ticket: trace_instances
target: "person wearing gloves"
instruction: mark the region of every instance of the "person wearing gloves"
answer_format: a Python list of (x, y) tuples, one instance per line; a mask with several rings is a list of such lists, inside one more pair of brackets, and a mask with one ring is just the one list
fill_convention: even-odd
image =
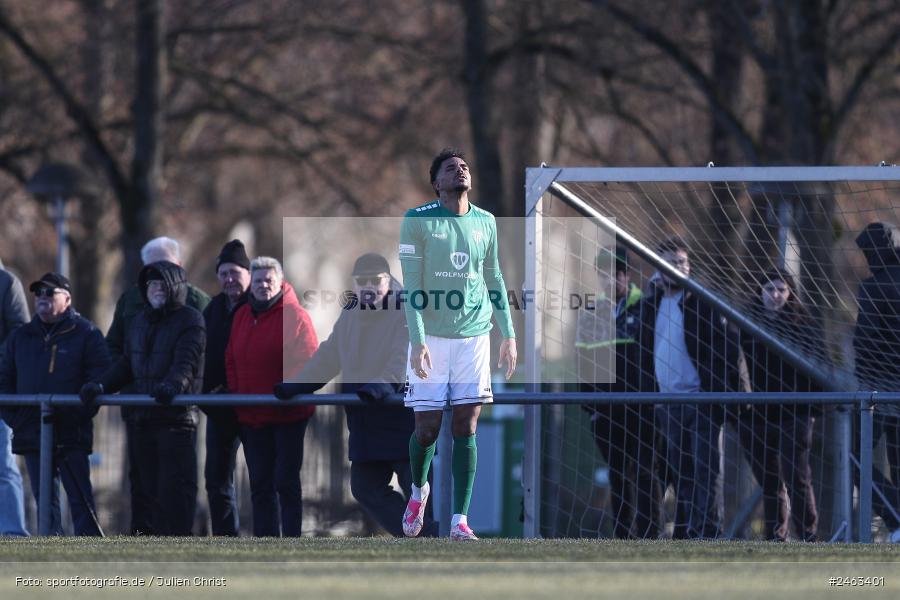
[[(143, 490), (152, 488), (152, 481), (142, 481), (144, 474), (139, 467), (143, 450), (138, 441), (141, 436), (137, 431), (141, 424), (139, 420), (144, 411), (143, 407), (131, 406), (121, 406), (121, 415), (125, 424), (125, 433), (128, 468), (131, 519), (130, 530), (133, 535), (150, 534), (153, 529), (151, 515), (153, 496), (144, 495)], [(134, 318), (143, 311), (146, 305), (146, 293), (136, 283), (126, 289), (116, 303), (113, 319), (106, 336), (106, 340), (112, 361), (116, 362), (124, 353), (126, 334)], [(166, 237), (158, 237), (150, 240), (142, 246), (140, 254), (143, 266), (156, 262), (167, 261), (182, 266), (181, 246), (176, 240)], [(188, 282), (185, 304), (202, 312), (210, 301), (208, 294)], [(127, 387), (119, 391), (124, 394), (136, 393)]]
[(85, 384), (80, 391), (81, 402), (90, 407), (98, 395), (118, 392), (127, 386), (131, 393), (151, 395), (158, 405), (136, 407), (134, 412), (138, 467), (141, 473), (142, 493), (151, 499), (149, 534), (191, 536), (197, 497), (196, 408), (172, 404), (173, 399), (179, 394), (199, 394), (202, 388), (205, 344), (205, 327), (202, 313), (186, 305), (187, 283), (185, 271), (179, 266), (166, 260), (147, 264), (140, 272), (139, 285), (145, 299), (145, 309), (132, 319), (125, 337), (124, 353), (98, 380)]
[[(354, 297), (346, 304), (331, 333), (304, 367), (292, 380), (275, 386), (275, 396), (286, 400), (296, 395), (312, 393), (342, 373), (340, 393), (357, 394), (366, 406), (345, 406), (349, 437), (349, 458), (351, 462), (351, 492), (366, 512), (384, 529), (397, 538), (404, 536), (401, 521), (412, 484), (408, 447), (415, 425), (412, 410), (399, 405), (387, 406), (382, 403), (391, 395), (402, 392), (404, 386), (408, 332), (403, 307), (396, 302), (402, 286), (391, 274), (387, 260), (379, 254), (369, 252), (356, 259), (352, 272)], [(437, 534), (429, 506), (426, 510), (425, 536)], [(395, 473), (403, 495), (389, 485)]]
[[(102, 334), (92, 323), (78, 314), (72, 306), (71, 286), (67, 278), (57, 273), (47, 273), (28, 287), (34, 295), (35, 316), (31, 321), (13, 332), (8, 338), (0, 369), (0, 394), (75, 394), (84, 383), (100, 376), (110, 366), (109, 354)], [(51, 535), (62, 535), (59, 487), (61, 481), (66, 493), (71, 511), (74, 534), (80, 536), (97, 536), (101, 534), (96, 519), (90, 475), (89, 455), (92, 451), (93, 433), (92, 419), (97, 407), (60, 406), (53, 409), (53, 478), (51, 488)], [(34, 497), (39, 505), (41, 425), (41, 409), (37, 406), (6, 407), (2, 410), (3, 418), (14, 431), (12, 451), (24, 456)]]

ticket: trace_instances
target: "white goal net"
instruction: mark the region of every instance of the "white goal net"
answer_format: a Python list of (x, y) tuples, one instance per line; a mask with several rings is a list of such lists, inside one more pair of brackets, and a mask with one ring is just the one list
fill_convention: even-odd
[[(528, 204), (531, 232), (529, 284), (536, 289), (596, 289), (598, 301), (586, 309), (560, 311), (539, 303), (529, 323), (529, 381), (543, 381), (542, 391), (596, 392), (595, 401), (540, 408), (540, 489), (536, 495), (539, 534), (546, 536), (705, 537), (811, 540), (843, 539), (852, 526), (858, 482), (859, 412), (848, 405), (754, 401), (726, 405), (667, 400), (653, 403), (623, 402), (621, 395), (642, 392), (752, 392), (756, 394), (870, 390), (897, 391), (900, 329), (900, 233), (890, 227), (900, 222), (900, 169), (893, 167), (853, 168), (712, 168), (704, 169), (528, 169)], [(877, 404), (874, 414), (873, 534), (883, 540), (900, 527), (900, 419), (895, 404)], [(603, 401), (608, 393), (619, 393), (614, 402)]]

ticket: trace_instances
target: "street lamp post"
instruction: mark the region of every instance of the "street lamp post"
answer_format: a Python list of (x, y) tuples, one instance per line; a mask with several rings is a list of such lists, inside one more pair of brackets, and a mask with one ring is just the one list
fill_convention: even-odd
[(57, 246), (56, 271), (68, 277), (69, 275), (69, 263), (68, 236), (65, 209), (65, 197), (61, 195), (57, 195), (54, 199), (54, 212), (53, 217), (55, 221), (57, 237)]
[[(40, 200), (51, 204), (52, 215), (56, 225), (57, 243), (56, 272), (69, 277), (69, 268), (68, 235), (66, 220), (66, 200), (70, 198), (95, 196), (98, 192), (91, 178), (79, 167), (66, 163), (48, 163), (41, 166), (26, 184), (26, 189)], [(42, 468), (40, 472), (38, 518), (40, 535), (49, 535), (51, 524), (51, 501), (52, 469)], [(41, 442), (48, 450), (52, 449), (52, 426), (48, 420), (51, 410), (49, 402), (42, 407), (42, 421)]]
[(42, 165), (26, 184), (26, 189), (40, 200), (51, 204), (52, 216), (54, 220), (57, 238), (56, 272), (69, 276), (69, 262), (68, 231), (66, 219), (66, 201), (71, 198), (96, 196), (98, 190), (92, 178), (78, 166), (68, 163), (56, 162)]

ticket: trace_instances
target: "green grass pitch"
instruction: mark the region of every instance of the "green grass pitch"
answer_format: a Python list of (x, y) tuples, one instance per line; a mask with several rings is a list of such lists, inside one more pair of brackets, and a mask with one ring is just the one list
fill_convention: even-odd
[(810, 598), (900, 598), (900, 547), (889, 545), (781, 544), (754, 542), (704, 542), (577, 540), (484, 540), (468, 544), (431, 539), (397, 540), (386, 538), (302, 538), (298, 539), (146, 538), (121, 537), (102, 539), (70, 538), (0, 539), (0, 599), (37, 598), (250, 598), (255, 600), (294, 599), (419, 599), (446, 598), (499, 600), (597, 598), (651, 599)]

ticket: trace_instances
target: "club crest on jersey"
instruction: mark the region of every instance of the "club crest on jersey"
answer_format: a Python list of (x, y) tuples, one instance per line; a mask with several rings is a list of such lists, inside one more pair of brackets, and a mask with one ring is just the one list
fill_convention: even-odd
[(457, 271), (461, 270), (465, 267), (468, 262), (469, 258), (469, 254), (462, 252), (453, 252), (450, 256), (451, 263)]

